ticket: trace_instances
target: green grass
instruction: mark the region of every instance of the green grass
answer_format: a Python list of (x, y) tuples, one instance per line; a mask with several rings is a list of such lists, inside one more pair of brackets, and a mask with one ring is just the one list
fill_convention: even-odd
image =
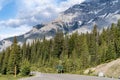
[(12, 75), (0, 75), (0, 80), (17, 80), (22, 77), (19, 76), (15, 77)]

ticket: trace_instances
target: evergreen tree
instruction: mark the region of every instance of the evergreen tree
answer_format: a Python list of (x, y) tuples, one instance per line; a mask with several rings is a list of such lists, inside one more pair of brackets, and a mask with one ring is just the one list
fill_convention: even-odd
[(1, 73), (4, 74), (8, 73), (7, 72), (8, 62), (10, 54), (10, 50), (11, 51), (9, 47), (6, 49), (5, 55), (3, 60), (2, 69)]
[(4, 62), (5, 55), (5, 51), (4, 51), (0, 53), (0, 71), (2, 71), (2, 69)]
[(22, 60), (24, 60), (27, 56), (27, 48), (26, 43), (25, 41), (22, 47)]
[(63, 47), (63, 43), (64, 37), (62, 32), (58, 32), (57, 34), (56, 32), (56, 35), (54, 39), (54, 44), (55, 42), (54, 47), (54, 52), (55, 50), (54, 54), (56, 57), (60, 59), (60, 57), (62, 53)]
[(74, 51), (75, 41), (77, 37), (77, 33), (73, 33), (70, 37), (68, 41), (68, 47), (69, 45), (68, 50), (68, 57), (69, 59), (72, 55), (73, 49)]
[(110, 41), (108, 47), (108, 49), (106, 55), (106, 61), (113, 60), (111, 59), (116, 59), (116, 54), (115, 50), (114, 43), (113, 41)]
[(81, 65), (84, 70), (85, 68), (89, 67), (90, 57), (87, 43), (86, 36), (83, 34), (81, 38), (81, 42), (80, 51), (80, 55), (81, 53), (80, 57), (82, 65)]
[(14, 37), (13, 45), (11, 46), (11, 50), (9, 59), (8, 64), (8, 69), (7, 70), (9, 74), (15, 74), (16, 77), (16, 73), (17, 75), (19, 73), (19, 69), (20, 57), (20, 51), (19, 53), (20, 49), (20, 48), (17, 44), (17, 39), (18, 38)]
[(97, 28), (97, 25), (95, 25), (92, 32), (90, 36), (90, 41), (91, 43), (89, 45), (89, 52), (91, 56), (91, 63), (92, 65), (96, 65), (98, 54), (97, 56), (98, 50), (98, 45), (99, 41), (98, 43), (99, 39), (99, 36)]

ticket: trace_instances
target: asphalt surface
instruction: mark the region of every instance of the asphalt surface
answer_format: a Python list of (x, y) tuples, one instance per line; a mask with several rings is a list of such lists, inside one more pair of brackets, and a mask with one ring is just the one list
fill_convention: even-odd
[(108, 78), (102, 77), (88, 76), (79, 75), (69, 74), (48, 74), (36, 72), (35, 73), (34, 72), (35, 76), (27, 78), (23, 78), (19, 80), (117, 80), (119, 79)]

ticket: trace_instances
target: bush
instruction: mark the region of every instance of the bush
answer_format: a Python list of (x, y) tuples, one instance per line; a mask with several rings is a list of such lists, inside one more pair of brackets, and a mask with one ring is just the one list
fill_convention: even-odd
[(1, 71), (1, 73), (5, 75), (7, 71), (6, 68), (3, 68)]
[(20, 73), (22, 76), (26, 76), (30, 74), (30, 64), (28, 60), (24, 60), (22, 64), (21, 65), (20, 69)]

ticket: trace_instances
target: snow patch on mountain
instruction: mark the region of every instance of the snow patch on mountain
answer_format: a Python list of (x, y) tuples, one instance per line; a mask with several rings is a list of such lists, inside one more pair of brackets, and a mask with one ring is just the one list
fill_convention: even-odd
[(113, 2), (113, 6), (114, 5), (119, 2), (117, 1), (119, 0), (113, 0), (112, 4)]
[[(65, 15), (67, 14), (62, 13), (56, 20), (57, 21), (61, 21), (67, 23), (68, 23), (72, 22), (73, 18), (77, 17), (78, 15), (78, 13), (72, 14), (72, 13)], [(79, 12), (79, 14), (80, 14), (80, 13)]]

